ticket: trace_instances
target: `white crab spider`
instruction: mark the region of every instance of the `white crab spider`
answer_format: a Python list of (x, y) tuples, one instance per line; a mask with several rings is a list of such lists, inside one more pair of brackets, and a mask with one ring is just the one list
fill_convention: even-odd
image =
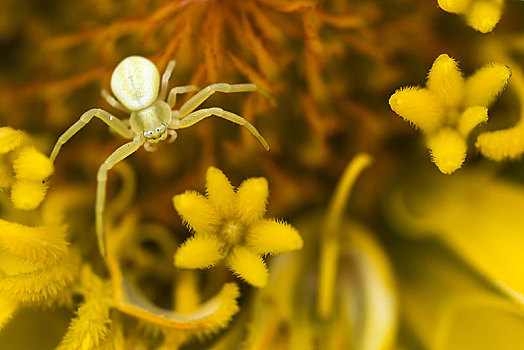
[(121, 146), (108, 157), (100, 167), (97, 175), (96, 218), (96, 231), (100, 250), (102, 255), (106, 255), (103, 217), (105, 205), (107, 172), (116, 164), (136, 151), (143, 145), (147, 151), (155, 151), (154, 145), (170, 136), (169, 142), (175, 141), (177, 135), (175, 130), (189, 127), (209, 116), (217, 116), (246, 127), (262, 144), (266, 150), (270, 150), (268, 144), (253, 125), (240, 116), (217, 107), (194, 110), (216, 91), (226, 93), (256, 91), (265, 95), (255, 84), (236, 84), (232, 85), (224, 83), (210, 85), (197, 93), (177, 110), (171, 110), (175, 104), (177, 94), (191, 92), (199, 89), (191, 85), (172, 88), (165, 102), (170, 77), (175, 65), (175, 61), (170, 61), (161, 79), (157, 67), (148, 59), (138, 56), (130, 56), (121, 61), (114, 70), (111, 79), (111, 88), (116, 99), (110, 95), (107, 91), (103, 90), (102, 95), (110, 105), (122, 111), (130, 113), (129, 123), (124, 122), (111, 114), (101, 109), (92, 109), (84, 113), (79, 120), (75, 123), (60, 136), (55, 145), (50, 156), (53, 163), (61, 147), (67, 141), (94, 117), (99, 118), (122, 137), (134, 140)]

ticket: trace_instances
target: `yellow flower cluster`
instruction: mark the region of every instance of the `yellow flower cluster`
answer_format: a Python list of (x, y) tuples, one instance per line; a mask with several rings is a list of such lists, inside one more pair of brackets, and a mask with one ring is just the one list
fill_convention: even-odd
[(481, 33), (487, 33), (492, 31), (501, 18), (504, 1), (502, 0), (438, 0), (438, 4), (444, 11), (463, 15), (470, 26)]
[(47, 188), (45, 181), (54, 171), (54, 167), (51, 161), (46, 156), (31, 145), (31, 139), (24, 132), (7, 127), (0, 127), (0, 156), (5, 154), (12, 153), (13, 155), (12, 167), (14, 171), (14, 180), (11, 172), (6, 164), (0, 161), (0, 188), (11, 187), (11, 200), (16, 208), (24, 210), (32, 210), (39, 206), (44, 199)]
[(0, 302), (6, 306), (0, 315), (0, 326), (4, 324), (19, 307), (35, 305), (48, 305), (69, 303), (70, 295), (69, 287), (73, 284), (80, 265), (80, 257), (75, 251), (68, 248), (68, 244), (65, 240), (66, 231), (63, 226), (56, 226), (45, 223), (41, 226), (32, 227), (11, 222), (0, 220), (0, 245), (2, 249), (0, 256)]
[(483, 67), (466, 79), (463, 78), (456, 61), (445, 54), (441, 54), (434, 62), (429, 72), (426, 88), (408, 86), (397, 90), (389, 99), (389, 103), (392, 109), (407, 121), (420, 128), (425, 135), (427, 147), (430, 151), (432, 160), (441, 172), (445, 174), (451, 174), (462, 166), (466, 156), (467, 148), (467, 137), (474, 128), (488, 120), (488, 108), (505, 87), (511, 74), (509, 67), (501, 64), (490, 64)]
[(194, 235), (185, 241), (175, 254), (175, 267), (192, 269), (212, 267), (222, 260), (237, 275), (253, 286), (263, 287), (267, 284), (269, 274), (262, 256), (283, 253), (303, 248), (303, 240), (295, 229), (283, 221), (263, 218), (266, 212), (268, 192), (268, 184), (266, 178), (251, 178), (244, 181), (235, 191), (226, 176), (218, 169), (210, 166), (206, 175), (206, 183), (207, 197), (191, 190), (173, 197), (174, 207), (188, 226), (194, 231)]

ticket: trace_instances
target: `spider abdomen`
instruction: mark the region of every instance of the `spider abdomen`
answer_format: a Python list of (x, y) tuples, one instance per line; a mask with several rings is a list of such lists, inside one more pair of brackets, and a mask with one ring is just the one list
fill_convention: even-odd
[(117, 66), (114, 71), (111, 78), (111, 88), (115, 96), (125, 107), (131, 111), (137, 111), (145, 108), (154, 103), (158, 96), (160, 81), (160, 76), (157, 67), (149, 60), (140, 56), (130, 56), (121, 61)]

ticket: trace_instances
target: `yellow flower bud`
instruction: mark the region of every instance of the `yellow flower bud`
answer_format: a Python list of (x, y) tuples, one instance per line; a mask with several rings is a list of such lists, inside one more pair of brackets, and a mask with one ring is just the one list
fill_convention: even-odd
[(54, 168), (53, 164), (49, 158), (31, 146), (30, 147), (26, 147), (18, 151), (17, 155), (13, 163), (13, 167), (17, 178), (20, 179), (36, 181), (41, 181), (47, 178), (54, 172)]
[(20, 146), (23, 142), (25, 135), (22, 131), (13, 129), (9, 127), (0, 127), (0, 154), (4, 154), (13, 150)]
[(28, 210), (33, 210), (37, 208), (44, 199), (47, 189), (47, 185), (41, 182), (25, 180), (20, 180), (15, 182), (11, 190), (11, 200), (14, 205), (17, 209)]

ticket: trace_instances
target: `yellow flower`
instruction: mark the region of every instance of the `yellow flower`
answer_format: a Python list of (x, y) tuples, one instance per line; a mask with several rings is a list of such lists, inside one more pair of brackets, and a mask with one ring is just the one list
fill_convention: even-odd
[(207, 196), (204, 196), (191, 190), (173, 197), (174, 206), (186, 224), (194, 231), (194, 235), (184, 242), (175, 254), (175, 265), (180, 268), (210, 268), (222, 260), (238, 276), (253, 286), (263, 287), (267, 284), (269, 275), (263, 256), (288, 252), (302, 248), (304, 242), (296, 229), (282, 221), (264, 218), (266, 212), (268, 192), (268, 184), (266, 178), (251, 178), (244, 181), (235, 191), (226, 176), (218, 169), (210, 166), (206, 175)]
[(33, 210), (37, 208), (44, 199), (47, 189), (47, 185), (45, 181), (54, 171), (54, 167), (50, 159), (31, 145), (32, 139), (22, 131), (13, 129), (9, 127), (0, 127), (0, 155), (12, 152), (14, 153), (14, 159), (12, 165), (15, 175), (13, 180), (5, 164), (1, 164), (0, 168), (2, 172), (0, 176), (0, 188), (11, 186), (11, 200), (16, 209), (29, 210)]
[(492, 31), (501, 18), (503, 4), (503, 0), (438, 0), (438, 4), (444, 11), (464, 15), (469, 26), (482, 33), (487, 33)]
[(399, 89), (390, 97), (389, 102), (392, 110), (424, 132), (427, 146), (430, 150), (432, 160), (443, 174), (450, 174), (462, 166), (466, 156), (467, 146), (467, 138), (473, 128), (488, 120), (488, 108), (505, 87), (512, 71), (506, 66), (501, 64), (490, 64), (483, 67), (467, 79), (463, 78), (456, 61), (445, 54), (441, 54), (434, 62), (428, 75), (427, 87), (423, 88), (410, 86)]

